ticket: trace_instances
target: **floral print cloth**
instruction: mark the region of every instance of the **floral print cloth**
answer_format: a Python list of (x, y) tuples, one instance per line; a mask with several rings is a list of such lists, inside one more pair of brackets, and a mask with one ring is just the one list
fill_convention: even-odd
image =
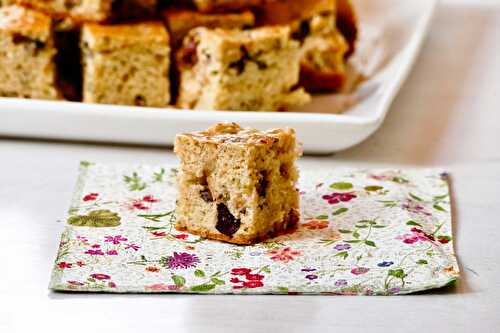
[(453, 248), (451, 212), (447, 174), (434, 170), (371, 170), (341, 169), (302, 171), (299, 187), (301, 198), (301, 220), (297, 228), (277, 238), (252, 246), (238, 246), (205, 239), (175, 230), (175, 168), (168, 166), (111, 166), (82, 162), (79, 180), (55, 262), (50, 288), (63, 291), (246, 294), (396, 295), (442, 287), (454, 282), (460, 276)]

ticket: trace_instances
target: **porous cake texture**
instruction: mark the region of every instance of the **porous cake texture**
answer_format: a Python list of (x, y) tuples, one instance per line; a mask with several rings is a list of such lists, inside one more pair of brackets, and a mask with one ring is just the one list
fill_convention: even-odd
[(54, 46), (50, 17), (38, 12), (18, 6), (13, 5), (0, 8), (0, 96), (46, 99), (57, 99), (59, 95), (56, 86), (56, 79), (54, 57), (57, 52)]
[(170, 60), (169, 36), (165, 27), (161, 22), (136, 23), (109, 25), (85, 24), (82, 29), (81, 43), (83, 66), (83, 101), (91, 103), (117, 104), (142, 106), (163, 107), (169, 103), (170, 97), (168, 73)]
[(181, 162), (178, 178), (178, 193), (176, 211), (177, 220), (176, 229), (185, 231), (205, 237), (237, 244), (252, 244), (272, 237), (294, 226), (299, 219), (299, 193), (295, 186), (298, 176), (298, 172), (294, 164), (298, 156), (294, 129), (276, 129), (263, 132), (253, 129), (244, 129), (234, 123), (216, 125), (205, 131), (177, 135), (175, 145), (175, 151)]
[(300, 106), (310, 101), (310, 96), (301, 88), (295, 88), (299, 80), (300, 62), (299, 42), (290, 39), (290, 27), (276, 26), (245, 30), (233, 30), (198, 28), (192, 30), (184, 40), (183, 46), (177, 53), (176, 59), (180, 75), (180, 89), (177, 103), (179, 107), (191, 109), (222, 110), (285, 111), (295, 106)]

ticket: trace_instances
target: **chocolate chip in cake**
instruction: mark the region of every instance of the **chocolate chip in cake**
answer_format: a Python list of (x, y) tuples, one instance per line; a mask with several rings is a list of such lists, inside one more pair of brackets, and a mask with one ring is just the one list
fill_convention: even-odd
[(298, 30), (292, 33), (291, 37), (296, 40), (300, 41), (302, 43), (304, 42), (305, 38), (309, 35), (311, 31), (310, 24), (309, 20), (303, 20), (300, 24)]
[(229, 64), (229, 68), (236, 69), (238, 75), (242, 74), (245, 69), (247, 61), (251, 60), (247, 50), (244, 46), (241, 46), (240, 49), (242, 55), (239, 60), (236, 61)]
[(264, 170), (260, 172), (260, 177), (259, 181), (257, 185), (257, 193), (258, 193), (260, 197), (265, 197), (266, 195), (267, 188), (269, 184), (269, 182), (267, 178), (268, 174), (266, 170)]
[(134, 104), (137, 106), (145, 106), (146, 104), (146, 100), (145, 100), (144, 96), (140, 95), (137, 95), (134, 100)]
[(198, 61), (197, 51), (198, 43), (195, 41), (191, 41), (187, 43), (179, 50), (178, 57), (177, 62), (178, 60), (178, 65), (182, 68), (186, 68), (193, 67)]
[(214, 201), (211, 193), (209, 189), (207, 188), (204, 189), (200, 191), (200, 195), (203, 200), (208, 203), (210, 203)]
[(34, 49), (34, 55), (37, 55), (39, 50), (40, 50), (44, 49), (46, 45), (44, 42), (34, 39), (28, 37), (20, 34), (19, 33), (15, 33), (12, 37), (12, 42), (17, 45), (18, 44), (24, 44), (28, 45)]
[(217, 210), (218, 216), (217, 220), (216, 229), (221, 233), (225, 235), (230, 237), (236, 233), (239, 229), (241, 225), (241, 219), (236, 219), (234, 215), (230, 212), (226, 205), (220, 202), (217, 206)]

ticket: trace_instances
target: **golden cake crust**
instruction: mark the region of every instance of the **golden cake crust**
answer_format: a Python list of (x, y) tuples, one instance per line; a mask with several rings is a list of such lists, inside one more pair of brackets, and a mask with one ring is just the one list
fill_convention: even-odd
[(75, 4), (67, 3), (63, 0), (46, 0), (42, 1), (38, 0), (15, 0), (17, 4), (31, 8), (35, 10), (44, 12), (54, 18), (61, 19), (71, 18), (73, 20), (77, 22), (99, 22), (107, 20), (110, 17), (111, 13), (112, 0), (107, 0), (81, 1)]
[(169, 44), (169, 36), (163, 24), (158, 21), (150, 21), (146, 22), (125, 24), (105, 25), (90, 23), (85, 24), (82, 29), (83, 38), (90, 49), (97, 51), (102, 51), (116, 49), (129, 46), (156, 44), (159, 43)]
[(51, 36), (51, 18), (44, 14), (16, 5), (9, 6), (0, 8), (0, 30), (12, 33), (17, 33), (37, 40), (44, 41), (44, 42), (49, 40)]
[(194, 28), (199, 27), (233, 29), (241, 29), (255, 25), (255, 18), (253, 13), (247, 10), (240, 13), (212, 13), (214, 14), (201, 13), (193, 10), (176, 8), (171, 8), (163, 11), (161, 15), (167, 23), (173, 39), (173, 45), (178, 47), (182, 43), (182, 39)]
[(272, 129), (264, 132), (251, 128), (241, 128), (237, 123), (221, 123), (213, 126), (205, 131), (181, 134), (179, 136), (191, 137), (201, 142), (219, 144), (259, 145), (269, 145), (277, 142), (285, 136), (295, 135), (295, 131), (291, 128), (279, 129)]

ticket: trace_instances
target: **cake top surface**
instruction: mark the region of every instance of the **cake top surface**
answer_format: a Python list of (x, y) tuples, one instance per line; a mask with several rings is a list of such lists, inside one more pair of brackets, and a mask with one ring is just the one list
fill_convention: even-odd
[(0, 31), (4, 31), (17, 34), (41, 41), (47, 41), (51, 35), (51, 18), (44, 14), (19, 6), (13, 5), (0, 8)]
[(273, 129), (266, 131), (261, 131), (251, 128), (243, 128), (235, 123), (219, 123), (204, 131), (180, 134), (179, 136), (183, 136), (190, 137), (198, 141), (209, 143), (222, 144), (270, 145), (279, 142), (283, 137), (295, 138), (295, 132), (292, 128), (277, 129)]
[(82, 40), (87, 44), (90, 49), (98, 51), (104, 51), (116, 49), (124, 47), (142, 46), (149, 47), (156, 44), (160, 44), (163, 46), (167, 46), (169, 42), (169, 36), (167, 30), (161, 22), (157, 21), (123, 24), (105, 25), (90, 23), (85, 24), (82, 29)]
[(271, 27), (264, 27), (247, 30), (229, 29), (222, 29), (218, 28), (214, 29), (209, 29), (202, 26), (191, 31), (191, 36), (197, 36), (200, 38), (207, 38), (207, 40), (222, 40), (233, 44), (242, 44), (253, 43), (257, 41), (270, 40), (282, 40), (284, 41), (290, 39), (290, 27), (286, 26), (275, 26)]

